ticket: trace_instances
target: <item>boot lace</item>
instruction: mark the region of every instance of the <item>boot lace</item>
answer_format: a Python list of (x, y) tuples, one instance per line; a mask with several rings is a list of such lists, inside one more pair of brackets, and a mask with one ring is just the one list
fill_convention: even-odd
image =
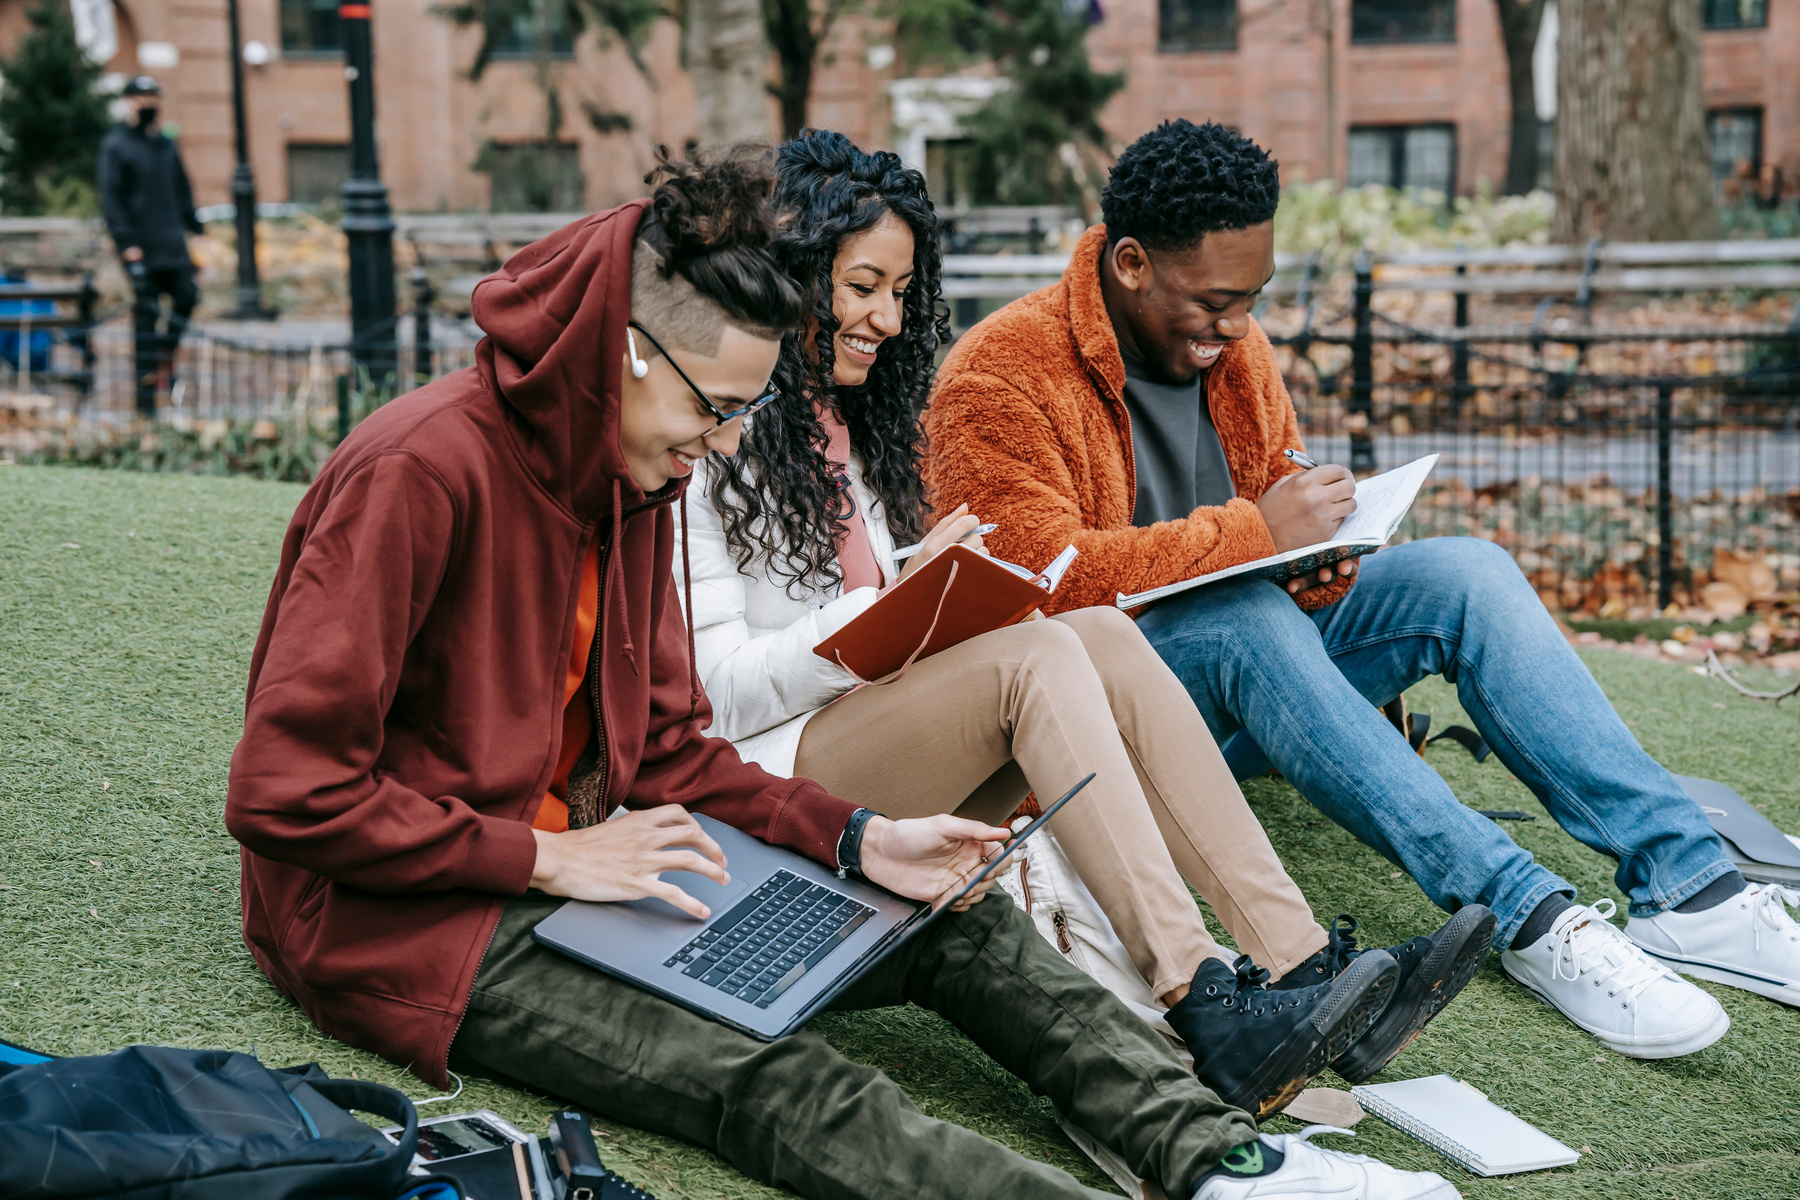
[(1224, 1009), (1244, 1012), (1248, 1016), (1258, 1017), (1301, 1006), (1305, 993), (1286, 992), (1269, 989), (1270, 973), (1253, 962), (1248, 954), (1238, 956), (1233, 965), (1235, 979), (1231, 985), (1209, 984), (1201, 991), (1206, 998), (1216, 1000)]
[(1557, 978), (1575, 981), (1591, 971), (1595, 974), (1594, 986), (1607, 985), (1609, 997), (1623, 997), (1622, 1003), (1635, 999), (1646, 987), (1669, 974), (1609, 922), (1616, 913), (1616, 903), (1605, 897), (1593, 906), (1571, 908), (1559, 921), (1555, 931), (1553, 971)]
[(1752, 923), (1754, 946), (1759, 953), (1762, 949), (1761, 942), (1765, 928), (1777, 936), (1786, 935), (1790, 941), (1800, 941), (1800, 924), (1786, 911), (1790, 907), (1800, 907), (1800, 890), (1774, 884), (1750, 885), (1744, 894), (1752, 909)]

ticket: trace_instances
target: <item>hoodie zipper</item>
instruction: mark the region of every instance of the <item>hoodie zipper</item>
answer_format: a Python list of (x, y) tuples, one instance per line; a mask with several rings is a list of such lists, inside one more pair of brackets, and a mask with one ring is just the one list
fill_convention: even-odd
[[(600, 677), (601, 673), (600, 658), (603, 638), (601, 634), (606, 608), (603, 594), (597, 607), (599, 611), (596, 624), (596, 631), (590, 652), (588, 678), (595, 735), (598, 742), (598, 770), (600, 777), (599, 802), (599, 818), (604, 821), (608, 815), (607, 794), (610, 783), (610, 752), (601, 698)], [(601, 547), (599, 559), (599, 575), (601, 590), (604, 594), (608, 563), (613, 549), (610, 537)]]
[[(599, 560), (600, 593), (594, 641), (590, 653), (588, 680), (595, 736), (598, 742), (598, 770), (600, 774), (599, 809), (600, 820), (605, 820), (609, 814), (607, 796), (610, 784), (610, 751), (602, 703), (600, 687), (602, 635), (606, 611), (606, 585), (608, 563), (615, 548), (610, 537), (602, 544)], [(670, 499), (647, 500), (626, 508), (620, 518), (620, 537), (625, 523), (641, 512), (669, 503)]]

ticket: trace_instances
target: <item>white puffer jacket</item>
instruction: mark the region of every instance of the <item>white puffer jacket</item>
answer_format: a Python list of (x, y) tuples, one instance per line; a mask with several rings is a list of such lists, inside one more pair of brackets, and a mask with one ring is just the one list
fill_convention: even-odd
[[(780, 776), (791, 776), (805, 723), (814, 712), (856, 685), (851, 673), (813, 653), (813, 648), (875, 603), (877, 588), (787, 589), (769, 575), (741, 572), (727, 548), (719, 514), (709, 501), (710, 461), (698, 462), (686, 499), (697, 669), (715, 716), (708, 734), (732, 740), (742, 758)], [(884, 564), (889, 580), (897, 573), (891, 557), (895, 547), (879, 501), (864, 482), (854, 455), (847, 469), (852, 491), (877, 561)], [(678, 582), (682, 581), (683, 565), (678, 555), (673, 567)]]

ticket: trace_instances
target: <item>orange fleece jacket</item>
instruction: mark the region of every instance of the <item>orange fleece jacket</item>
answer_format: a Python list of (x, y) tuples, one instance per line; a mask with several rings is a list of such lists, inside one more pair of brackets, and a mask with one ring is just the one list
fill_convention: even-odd
[[(951, 350), (938, 375), (925, 423), (930, 443), (924, 471), (936, 512), (962, 505), (999, 527), (985, 542), (1001, 557), (1037, 568), (1071, 543), (1081, 552), (1046, 611), (1113, 605), (1119, 594), (1138, 592), (1277, 553), (1269, 530), (1255, 503), (1280, 476), (1299, 471), (1281, 452), (1302, 447), (1293, 408), (1265, 334), (1253, 320), (1248, 337), (1227, 346), (1204, 382), (1210, 413), (1222, 443), (1238, 497), (1221, 506), (1202, 506), (1186, 517), (1141, 528), (1132, 525), (1137, 488), (1129, 416), (1123, 400), (1125, 368), (1101, 292), (1099, 272), (1106, 227), (1098, 224), (1085, 232), (1061, 281), (1008, 305), (976, 325)], [(1355, 578), (1302, 592), (1298, 600), (1309, 611), (1341, 598)]]

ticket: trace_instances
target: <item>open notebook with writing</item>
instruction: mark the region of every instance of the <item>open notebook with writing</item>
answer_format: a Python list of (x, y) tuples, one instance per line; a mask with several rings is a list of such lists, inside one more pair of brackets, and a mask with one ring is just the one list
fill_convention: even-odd
[(1429, 1077), (1353, 1088), (1350, 1093), (1363, 1108), (1422, 1141), (1480, 1176), (1491, 1176), (1544, 1169), (1576, 1163), (1580, 1154), (1487, 1099), (1481, 1091), (1446, 1074)]
[(1360, 480), (1356, 486), (1356, 511), (1342, 522), (1333, 539), (1141, 592), (1117, 597), (1118, 608), (1135, 608), (1199, 586), (1241, 575), (1250, 575), (1278, 582), (1308, 575), (1343, 559), (1359, 556), (1386, 543), (1393, 536), (1439, 456), (1434, 453), (1396, 469)]
[(906, 576), (863, 612), (813, 649), (816, 654), (846, 667), (862, 680), (879, 680), (904, 669), (912, 663), (986, 632), (1016, 623), (1044, 604), (1078, 553), (1071, 545), (1039, 573), (956, 544)]

